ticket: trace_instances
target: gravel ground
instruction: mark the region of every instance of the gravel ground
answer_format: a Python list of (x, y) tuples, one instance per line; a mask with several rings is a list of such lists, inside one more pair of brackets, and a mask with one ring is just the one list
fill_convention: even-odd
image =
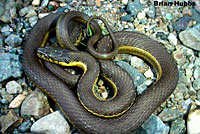
[[(200, 108), (200, 39), (200, 0), (183, 0), (175, 1), (186, 6), (177, 5), (165, 6), (166, 2), (175, 2), (172, 0), (164, 0), (158, 7), (154, 4), (159, 1), (139, 0), (112, 0), (108, 1), (102, 0), (89, 0), (85, 1), (79, 0), (58, 0), (54, 1), (48, 0), (1, 0), (0, 3), (0, 123), (1, 129), (0, 133), (7, 133), (20, 134), (24, 133), (67, 134), (76, 134), (81, 133), (68, 122), (51, 99), (43, 93), (30, 81), (26, 77), (23, 72), (23, 67), (20, 61), (20, 57), (23, 52), (23, 44), (32, 28), (37, 22), (41, 18), (51, 13), (58, 12), (79, 11), (87, 14), (91, 16), (95, 15), (104, 17), (108, 22), (114, 31), (138, 31), (143, 33), (160, 42), (168, 51), (172, 55), (176, 62), (179, 70), (179, 81), (177, 87), (174, 92), (152, 115), (144, 124), (133, 133), (136, 134), (196, 134), (200, 133)], [(135, 85), (137, 89), (137, 93), (141, 94), (155, 80), (155, 76), (148, 64), (138, 57), (122, 54), (115, 58), (117, 64), (126, 69), (134, 80)], [(102, 92), (103, 84), (100, 80), (96, 89), (99, 96), (104, 98), (108, 97), (108, 93), (105, 89)]]

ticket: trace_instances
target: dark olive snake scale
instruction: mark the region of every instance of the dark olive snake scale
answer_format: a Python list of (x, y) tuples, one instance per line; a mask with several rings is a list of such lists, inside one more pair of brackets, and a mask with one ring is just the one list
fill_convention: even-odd
[[(115, 118), (103, 118), (93, 115), (83, 108), (76, 96), (74, 94), (67, 86), (63, 81), (59, 79), (53, 74), (49, 70), (42, 68), (35, 53), (36, 49), (40, 46), (45, 35), (49, 30), (52, 25), (55, 25), (55, 20), (59, 18), (62, 13), (58, 13), (49, 15), (38, 21), (30, 33), (24, 45), (24, 49), (22, 57), (22, 62), (25, 74), (38, 86), (50, 95), (60, 107), (64, 114), (69, 120), (73, 124), (80, 130), (85, 133), (92, 134), (120, 134), (131, 133), (143, 123), (156, 109), (159, 105), (169, 97), (175, 88), (178, 80), (178, 71), (175, 63), (173, 59), (167, 52), (164, 47), (157, 42), (146, 36), (142, 34), (135, 32), (118, 32), (114, 33), (115, 36), (120, 45), (121, 46), (125, 45), (134, 46), (145, 50), (152, 54), (156, 58), (160, 64), (162, 69), (162, 76), (158, 82), (147, 90), (141, 95), (137, 97), (132, 107), (126, 112), (122, 115)], [(103, 39), (103, 42), (109, 43), (109, 36), (107, 39)], [(126, 78), (123, 79), (126, 81)]]

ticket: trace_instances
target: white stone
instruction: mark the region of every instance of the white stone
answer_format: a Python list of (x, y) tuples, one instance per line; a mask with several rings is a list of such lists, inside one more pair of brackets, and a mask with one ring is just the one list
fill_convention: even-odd
[(40, 0), (33, 0), (32, 3), (32, 5), (37, 6), (40, 4)]
[(23, 90), (22, 89), (21, 85), (20, 85), (15, 81), (11, 81), (7, 83), (6, 86), (6, 90), (9, 94), (13, 94), (22, 93)]
[(137, 16), (138, 19), (141, 20), (145, 19), (146, 15), (147, 14), (143, 11), (141, 12), (139, 12)]
[(175, 45), (177, 45), (177, 40), (176, 36), (172, 33), (170, 33), (168, 37), (168, 41), (169, 39), (170, 44)]
[(144, 74), (146, 78), (151, 78), (152, 80), (153, 76), (153, 73), (150, 68), (144, 73)]
[(128, 0), (122, 0), (122, 2), (125, 6), (126, 5), (128, 4)]
[(31, 130), (32, 133), (36, 133), (53, 134), (70, 134), (70, 128), (68, 123), (65, 119), (61, 114), (59, 111), (55, 111), (57, 112), (54, 112), (50, 114), (45, 116), (38, 120), (32, 125)]
[(200, 109), (196, 108), (198, 109), (194, 108), (194, 110), (192, 107), (194, 106), (193, 104), (189, 113), (187, 121), (187, 134), (200, 134)]

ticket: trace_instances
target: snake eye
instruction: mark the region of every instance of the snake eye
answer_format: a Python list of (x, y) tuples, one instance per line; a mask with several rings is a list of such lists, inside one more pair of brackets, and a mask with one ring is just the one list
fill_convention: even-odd
[(68, 64), (71, 62), (69, 61), (71, 60), (67, 59), (64, 61)]

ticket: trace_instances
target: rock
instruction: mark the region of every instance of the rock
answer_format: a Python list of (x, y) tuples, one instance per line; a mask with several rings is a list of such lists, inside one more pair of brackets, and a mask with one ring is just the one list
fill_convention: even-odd
[(50, 14), (48, 13), (41, 13), (38, 15), (39, 19), (40, 19)]
[(49, 2), (49, 0), (43, 0), (41, 4), (41, 8), (42, 6), (43, 8), (47, 6)]
[(36, 118), (40, 118), (49, 113), (49, 111), (50, 107), (46, 96), (41, 92), (37, 91), (33, 91), (23, 102), (21, 106), (21, 115), (28, 115), (28, 116), (30, 115), (35, 117)]
[(0, 90), (0, 94), (2, 98), (7, 100), (9, 102), (13, 99), (13, 95), (8, 94), (5, 90), (5, 88), (3, 88)]
[(196, 10), (193, 8), (192, 9), (192, 19), (195, 20), (199, 25), (200, 21), (200, 13)]
[(148, 78), (153, 79), (154, 76), (152, 70), (149, 68), (144, 74), (145, 77)]
[(144, 20), (146, 18), (146, 14), (143, 10), (141, 13), (140, 11), (137, 15), (137, 18), (140, 20)]
[(36, 6), (40, 5), (40, 0), (33, 0), (32, 3), (32, 5)]
[(196, 57), (195, 64), (196, 65), (200, 66), (200, 58)]
[(185, 64), (187, 60), (185, 55), (184, 51), (180, 50), (175, 51), (173, 52), (173, 56), (178, 65), (182, 66), (183, 65)]
[(196, 10), (200, 13), (200, 1), (198, 0), (192, 0), (195, 2), (195, 6)]
[(176, 37), (173, 33), (170, 33), (168, 37), (168, 39), (171, 45), (177, 46), (175, 45), (177, 45), (177, 41), (178, 41)]
[(19, 46), (22, 42), (22, 37), (21, 39), (19, 35), (12, 34), (10, 35), (5, 39), (5, 43), (12, 47), (16, 47)]
[(190, 98), (189, 98), (182, 103), (180, 103), (180, 104), (182, 108), (182, 110), (185, 114), (188, 110), (189, 111), (191, 105), (194, 101)]
[(133, 16), (137, 15), (140, 10), (142, 10), (143, 6), (140, 2), (140, 0), (134, 0), (134, 2), (128, 3), (127, 8), (127, 12), (131, 14)]
[[(30, 6), (22, 8), (19, 12), (19, 15), (22, 16), (28, 17), (29, 18), (37, 15), (37, 14), (33, 8), (32, 6)], [(25, 16), (25, 15), (26, 15), (27, 16)]]
[(191, 17), (186, 15), (186, 16), (181, 17), (178, 21), (177, 20), (175, 24), (173, 24), (173, 26), (174, 30), (178, 32), (185, 30), (187, 27), (192, 18)]
[(153, 114), (149, 117), (149, 119), (145, 121), (143, 125), (142, 124), (141, 128), (136, 130), (133, 134), (168, 134), (170, 128), (163, 123), (161, 119), (160, 119), (156, 116)]
[(19, 55), (12, 54), (8, 53), (0, 53), (0, 82), (5, 80), (11, 77), (16, 78), (22, 77), (21, 76), (22, 72), (22, 68), (20, 63), (19, 60)]
[(37, 16), (37, 12), (36, 14), (35, 10), (31, 9), (31, 11), (30, 9), (28, 13), (25, 17), (29, 18), (35, 16)]
[(142, 94), (147, 88), (148, 87), (144, 84), (140, 84), (142, 85), (137, 86), (137, 94)]
[(185, 120), (181, 119), (176, 119), (178, 120), (172, 121), (171, 125), (170, 134), (185, 134), (186, 131)]
[(122, 0), (122, 4), (125, 5), (129, 4), (128, 3), (128, 0)]
[(28, 121), (24, 121), (19, 127), (18, 130), (23, 133), (26, 132), (28, 132), (32, 125), (32, 122), (30, 120), (26, 120)]
[(45, 116), (34, 123), (31, 128), (31, 132), (33, 133), (37, 133), (54, 134), (70, 134), (70, 128), (68, 123), (63, 116), (59, 111), (55, 111), (57, 112), (54, 112), (46, 116)]
[(165, 16), (165, 18), (169, 20), (173, 20), (173, 17), (171, 13), (166, 13)]
[(8, 26), (10, 25), (8, 25), (4, 26), (1, 30), (2, 34), (5, 36), (7, 36), (11, 34), (12, 31), (13, 33), (13, 29)]
[(143, 60), (135, 56), (133, 57), (132, 57), (130, 62), (131, 66), (135, 67), (137, 69), (141, 72), (143, 72), (147, 71), (145, 67), (144, 62)]
[(170, 122), (175, 120), (175, 119), (183, 117), (183, 112), (182, 114), (179, 110), (175, 109), (165, 108), (159, 115), (158, 117), (163, 121), (166, 122)]
[[(195, 79), (200, 79), (200, 67), (197, 66), (194, 71), (193, 75)], [(195, 62), (196, 62), (196, 61), (195, 60)]]
[(200, 90), (200, 79), (195, 79), (193, 82), (193, 86), (195, 90)]
[(150, 5), (149, 8), (148, 12), (147, 10), (146, 13), (149, 18), (155, 18), (156, 13), (155, 6), (154, 5)]
[(121, 17), (121, 21), (129, 21), (127, 22), (133, 21), (132, 15), (126, 15)]
[(21, 85), (20, 85), (15, 81), (14, 80), (9, 82), (6, 84), (6, 89), (9, 94), (13, 94), (22, 93), (23, 90), (22, 89)]
[(8, 130), (10, 130), (18, 126), (22, 123), (23, 119), (17, 115), (13, 109), (11, 109), (8, 113), (7, 115), (4, 115), (0, 117), (0, 122), (1, 130), (3, 133)]
[(9, 108), (19, 108), (19, 107), (23, 101), (26, 97), (25, 95), (21, 94), (20, 94), (16, 97), (15, 97), (13, 101), (9, 104)]
[(34, 17), (30, 17), (29, 20), (30, 26), (32, 27), (37, 23), (38, 19), (38, 17), (36, 16), (32, 16)]
[(136, 88), (137, 87), (143, 83), (146, 79), (143, 74), (136, 69), (132, 67), (127, 63), (123, 61), (118, 61), (117, 64), (128, 72), (133, 80), (134, 80), (134, 84)]
[(200, 35), (200, 24), (196, 25), (196, 26), (191, 28), (187, 30), (182, 31), (179, 35), (180, 40), (182, 41), (184, 45), (195, 50), (199, 50), (198, 51), (200, 50), (200, 46), (199, 41), (200, 43), (200, 37), (199, 39)]
[(0, 20), (6, 23), (12, 22), (10, 21), (17, 16), (16, 11), (16, 4), (14, 0), (6, 0), (6, 2), (3, 8), (4, 8), (4, 13), (0, 16)]
[(190, 84), (190, 83), (189, 79), (185, 76), (184, 72), (180, 71), (179, 74), (179, 83), (182, 83), (186, 85), (187, 86), (191, 85)]
[(200, 123), (199, 125), (200, 119), (200, 111), (199, 106), (196, 106), (193, 102), (193, 105), (192, 105), (189, 113), (187, 119), (187, 134), (199, 134), (200, 132), (200, 125), (199, 127)]
[(6, 1), (2, 0), (1, 2), (0, 0), (0, 16), (3, 15), (4, 11), (5, 11), (4, 6)]

